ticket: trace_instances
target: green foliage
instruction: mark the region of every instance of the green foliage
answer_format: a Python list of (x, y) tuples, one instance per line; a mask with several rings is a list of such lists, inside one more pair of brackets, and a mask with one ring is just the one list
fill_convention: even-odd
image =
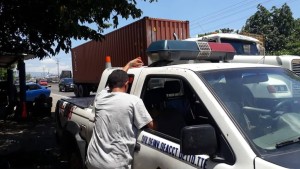
[(233, 33), (234, 31), (234, 29), (226, 28), (221, 28), (223, 29), (216, 30), (216, 32), (225, 33)]
[(7, 69), (5, 68), (0, 68), (0, 82), (2, 80), (6, 80), (7, 78)]
[[(130, 17), (135, 18), (139, 18), (142, 13), (141, 9), (136, 8), (137, 0), (106, 0), (102, 1), (98, 0), (70, 0), (68, 1), (62, 0), (2, 0), (0, 3), (0, 54), (5, 52), (10, 53), (29, 53), (35, 55), (41, 59), (47, 56), (53, 56), (59, 53), (60, 49), (67, 53), (72, 48), (71, 39), (83, 39), (100, 40), (104, 37), (102, 34), (104, 30), (112, 25), (115, 29), (118, 24), (118, 16), (127, 19)], [(95, 30), (87, 26), (94, 23), (98, 26)], [(148, 0), (150, 3), (157, 0)]]
[[(269, 11), (264, 7), (262, 5), (258, 5), (256, 13), (249, 18), (246, 22), (245, 26), (243, 27), (243, 31), (251, 33), (259, 34), (264, 35), (265, 39), (265, 43), (266, 53), (271, 54), (294, 54), (297, 50), (299, 44), (294, 42), (298, 40), (295, 38), (299, 32), (299, 24), (297, 25), (292, 15), (291, 10), (287, 4), (283, 4), (281, 8), (272, 7), (270, 11)], [(298, 30), (298, 32), (297, 31), (294, 30)]]
[(291, 35), (289, 36), (289, 40), (286, 46), (286, 48), (289, 52), (289, 54), (294, 55), (300, 55), (300, 19), (296, 19), (298, 20), (295, 20), (294, 24), (295, 24), (294, 28), (291, 32)]

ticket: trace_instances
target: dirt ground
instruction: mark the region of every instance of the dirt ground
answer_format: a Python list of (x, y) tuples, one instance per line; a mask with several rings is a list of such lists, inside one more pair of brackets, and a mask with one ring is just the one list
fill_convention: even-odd
[(0, 169), (67, 169), (68, 163), (61, 157), (60, 150), (56, 142), (55, 133), (55, 122), (53, 117), (41, 117), (30, 117), (26, 119), (22, 119), (16, 120), (12, 118), (9, 118), (5, 120), (0, 119)]

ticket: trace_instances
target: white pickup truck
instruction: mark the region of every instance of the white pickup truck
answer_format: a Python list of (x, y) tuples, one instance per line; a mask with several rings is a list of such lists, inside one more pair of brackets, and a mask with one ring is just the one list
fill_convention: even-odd
[[(153, 63), (150, 65), (139, 68), (129, 69), (130, 85), (128, 92), (143, 99), (146, 107), (157, 125), (157, 130), (146, 128), (139, 131), (134, 156), (133, 169), (194, 169), (198, 168), (209, 169), (233, 169), (298, 168), (300, 164), (299, 158), (300, 154), (300, 78), (292, 72), (277, 66), (258, 64), (232, 63), (215, 63), (218, 59), (225, 61), (233, 58), (233, 48), (224, 44), (206, 43), (210, 46), (214, 46), (209, 52), (203, 48), (204, 44), (190, 41), (159, 41), (150, 45), (147, 51)], [(62, 99), (57, 102), (55, 116), (57, 123), (57, 136), (69, 155), (71, 168), (84, 168), (86, 149), (91, 137), (95, 114), (93, 106), (93, 99), (81, 98), (74, 99)], [(98, 88), (98, 92), (106, 86), (107, 77), (114, 68), (108, 68), (103, 73)]]
[(288, 69), (294, 72), (298, 75), (300, 75), (300, 56), (290, 55), (281, 55), (277, 56), (271, 55), (265, 55), (264, 47), (262, 47), (258, 39), (243, 35), (231, 33), (214, 33), (216, 34), (211, 34), (196, 38), (189, 38), (185, 40), (190, 41), (204, 41), (209, 42), (226, 43), (230, 43), (234, 48), (236, 52), (235, 58), (228, 62), (237, 63), (251, 63), (268, 64), (280, 66), (284, 68)]

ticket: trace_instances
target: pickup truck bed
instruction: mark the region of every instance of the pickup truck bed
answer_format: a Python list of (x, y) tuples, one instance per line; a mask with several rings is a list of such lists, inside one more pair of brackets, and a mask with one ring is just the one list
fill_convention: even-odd
[(94, 102), (95, 96), (89, 96), (91, 97), (77, 98), (64, 98), (60, 99), (62, 100), (75, 105), (78, 107), (83, 108), (81, 109), (86, 108), (87, 108)]

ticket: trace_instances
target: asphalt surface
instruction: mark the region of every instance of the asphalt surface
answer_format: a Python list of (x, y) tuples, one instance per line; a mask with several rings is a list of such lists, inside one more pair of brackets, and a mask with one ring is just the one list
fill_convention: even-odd
[(0, 169), (68, 169), (68, 163), (62, 156), (58, 145), (56, 141), (55, 134), (55, 123), (52, 111), (52, 117), (35, 116), (31, 116), (25, 119), (16, 119), (8, 117), (6, 120), (0, 119)]

